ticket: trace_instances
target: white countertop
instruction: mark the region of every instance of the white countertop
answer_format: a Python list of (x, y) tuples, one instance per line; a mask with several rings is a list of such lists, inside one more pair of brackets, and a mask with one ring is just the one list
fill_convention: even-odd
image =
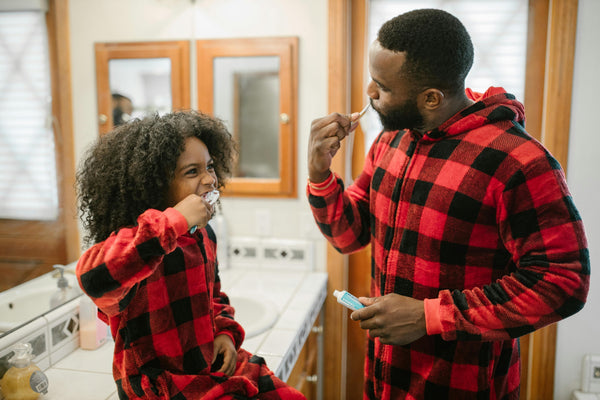
[[(222, 290), (230, 296), (239, 295), (258, 297), (269, 300), (278, 308), (279, 316), (272, 328), (244, 341), (242, 348), (265, 359), (270, 369), (284, 381), (288, 378), (311, 327), (321, 308), (326, 295), (327, 274), (301, 271), (283, 271), (279, 269), (265, 270), (253, 270), (246, 267), (220, 271)], [(49, 389), (47, 394), (39, 398), (45, 400), (118, 400), (115, 384), (112, 375), (112, 355), (114, 342), (110, 340), (94, 351), (78, 349), (45, 371), (49, 381)]]

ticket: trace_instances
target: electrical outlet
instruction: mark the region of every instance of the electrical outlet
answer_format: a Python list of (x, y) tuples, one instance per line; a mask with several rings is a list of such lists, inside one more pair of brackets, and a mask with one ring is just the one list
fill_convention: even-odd
[(584, 357), (583, 362), (582, 368), (581, 391), (589, 393), (600, 393), (600, 355), (595, 355), (589, 354)]

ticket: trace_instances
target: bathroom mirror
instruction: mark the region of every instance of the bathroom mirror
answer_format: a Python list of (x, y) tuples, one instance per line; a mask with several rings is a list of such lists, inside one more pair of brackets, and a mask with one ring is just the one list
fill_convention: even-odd
[(239, 145), (239, 156), (236, 161), (232, 177), (225, 190), (226, 195), (241, 196), (296, 197), (296, 141), (297, 107), (296, 103), (297, 81), (297, 38), (251, 38), (241, 39), (198, 40), (196, 44), (198, 75), (198, 108), (223, 120)]
[(130, 119), (154, 113), (163, 114), (174, 110), (190, 108), (189, 41), (168, 41), (166, 42), (99, 43), (95, 45), (99, 134), (104, 134), (120, 123), (125, 123)]

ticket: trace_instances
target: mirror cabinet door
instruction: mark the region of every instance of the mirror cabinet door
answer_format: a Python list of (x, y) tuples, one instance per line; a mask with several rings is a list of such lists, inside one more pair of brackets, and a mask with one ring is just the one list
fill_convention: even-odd
[(297, 48), (298, 38), (252, 38), (248, 39), (230, 39), (200, 40), (196, 42), (198, 83), (198, 109), (223, 120), (239, 145), (239, 154), (232, 177), (225, 190), (226, 195), (241, 196), (296, 197), (296, 134)]
[(190, 109), (189, 41), (172, 41), (170, 42), (108, 43), (99, 43), (95, 44), (98, 109), (98, 119), (99, 133), (103, 134), (109, 131), (116, 125), (127, 122), (130, 118), (156, 113), (162, 114), (179, 109)]

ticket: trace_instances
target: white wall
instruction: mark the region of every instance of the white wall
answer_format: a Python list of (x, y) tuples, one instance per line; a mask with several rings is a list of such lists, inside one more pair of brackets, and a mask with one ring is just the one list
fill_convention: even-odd
[[(73, 86), (73, 116), (76, 160), (80, 160), (83, 152), (98, 133), (96, 122), (97, 107), (94, 50), (94, 42), (177, 40), (277, 36), (299, 36), (299, 55), (297, 173), (298, 197), (291, 199), (225, 198), (222, 202), (230, 236), (256, 236), (256, 211), (270, 215), (271, 236), (288, 239), (301, 238), (315, 240), (317, 266), (318, 270), (325, 270), (325, 241), (316, 228), (306, 200), (305, 189), (307, 174), (306, 153), (311, 121), (327, 112), (327, 22), (327, 1), (321, 0), (142, 0), (74, 0), (69, 2), (70, 12), (71, 55)], [(196, 80), (192, 69), (192, 107), (196, 106)], [(192, 65), (196, 65), (192, 46)]]
[(592, 272), (590, 290), (587, 303), (582, 311), (570, 318), (559, 323), (558, 330), (555, 377), (555, 400), (568, 400), (573, 390), (579, 389), (582, 359), (584, 355), (590, 353), (600, 355), (600, 291), (600, 277), (594, 269), (596, 260), (600, 259), (600, 179), (597, 174), (600, 169), (600, 133), (598, 127), (598, 93), (600, 93), (600, 79), (598, 73), (600, 69), (600, 53), (597, 40), (600, 35), (600, 25), (596, 22), (600, 16), (600, 3), (596, 0), (579, 0), (578, 22), (576, 43), (569, 152), (567, 179), (575, 202), (583, 219), (589, 243)]

